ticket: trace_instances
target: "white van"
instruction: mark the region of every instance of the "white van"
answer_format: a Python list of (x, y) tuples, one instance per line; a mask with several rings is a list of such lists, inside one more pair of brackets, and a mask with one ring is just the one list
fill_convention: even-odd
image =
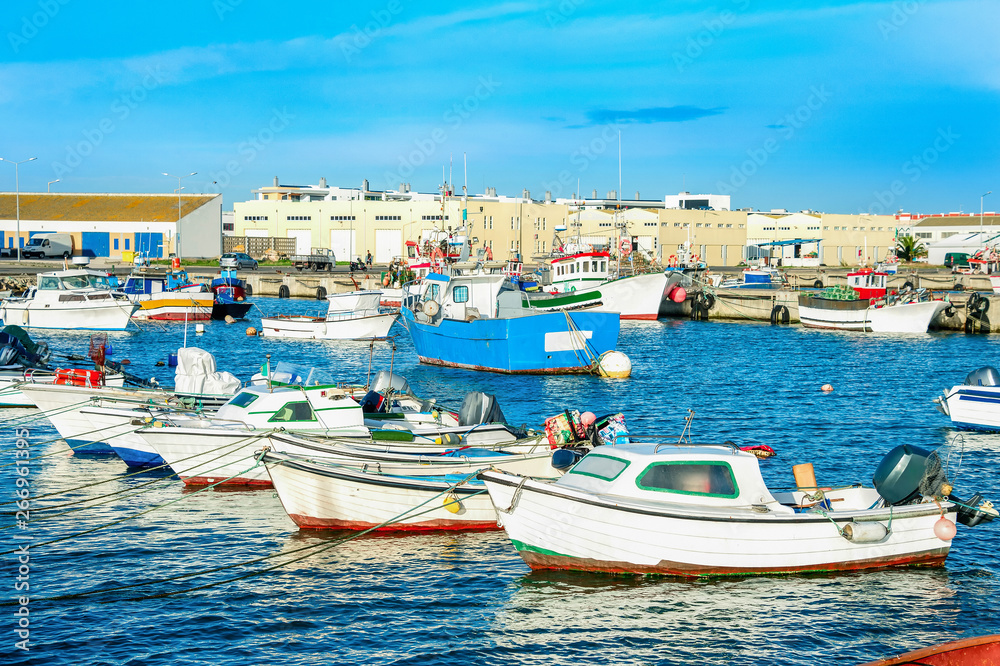
[(35, 234), (30, 238), (21, 252), (22, 257), (59, 257), (68, 258), (72, 256), (73, 252), (72, 238), (69, 233), (44, 232)]

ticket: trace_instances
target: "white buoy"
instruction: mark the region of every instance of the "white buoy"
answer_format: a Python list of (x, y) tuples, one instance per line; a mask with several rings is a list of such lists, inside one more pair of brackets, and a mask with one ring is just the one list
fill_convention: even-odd
[(231, 324), (235, 322), (235, 318), (228, 314), (225, 316), (225, 320), (227, 324)]
[(205, 329), (204, 324), (202, 323), (197, 323), (196, 326), (196, 334), (203, 334)]
[(598, 360), (598, 366), (601, 376), (613, 378), (626, 378), (630, 376), (632, 368), (631, 360), (622, 352), (611, 350), (601, 355)]

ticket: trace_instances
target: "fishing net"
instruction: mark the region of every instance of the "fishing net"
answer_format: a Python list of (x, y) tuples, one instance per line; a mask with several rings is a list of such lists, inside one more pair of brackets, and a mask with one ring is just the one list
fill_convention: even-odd
[(107, 342), (107, 334), (92, 334), (90, 340), (90, 346), (88, 356), (97, 366), (101, 366), (105, 365)]
[(942, 446), (927, 457), (924, 473), (919, 483), (918, 489), (921, 495), (929, 497), (941, 497), (950, 494), (951, 486), (947, 477), (950, 452), (950, 446)]
[(858, 297), (858, 292), (846, 285), (836, 285), (825, 288), (819, 295), (821, 298), (833, 300), (856, 300)]

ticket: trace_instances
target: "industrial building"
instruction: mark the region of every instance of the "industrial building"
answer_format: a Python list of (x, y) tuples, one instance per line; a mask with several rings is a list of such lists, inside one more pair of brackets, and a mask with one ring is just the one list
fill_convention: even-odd
[(216, 194), (194, 194), (178, 196), (174, 194), (79, 194), (21, 192), (19, 196), (14, 193), (0, 193), (0, 244), (8, 253), (16, 256), (16, 247), (23, 248), (28, 238), (39, 232), (67, 232), (73, 237), (73, 252), (75, 256), (106, 257), (120, 260), (123, 252), (140, 252), (153, 259), (176, 255), (189, 258), (217, 257), (221, 254), (222, 195)]
[(527, 190), (515, 197), (499, 195), (490, 187), (482, 194), (463, 195), (447, 185), (438, 193), (414, 193), (404, 183), (398, 191), (371, 191), (366, 180), (360, 188), (328, 187), (324, 179), (318, 185), (281, 185), (276, 178), (274, 184), (254, 191), (254, 200), (234, 203), (232, 236), (295, 238), (296, 253), (309, 253), (314, 249), (332, 249), (341, 262), (371, 252), (377, 264), (402, 255), (405, 242), (426, 239), (432, 231), (456, 231), (464, 225), (475, 249), (489, 247), (495, 259), (517, 257), (524, 261), (550, 252), (557, 233), (561, 242), (578, 235), (596, 247), (615, 250), (622, 236), (628, 236), (640, 251), (664, 263), (683, 245), (712, 265), (735, 265), (762, 255), (782, 259), (782, 265), (854, 266), (881, 260), (893, 246), (900, 222), (895, 216), (836, 215), (814, 212), (728, 210), (729, 198), (712, 195), (680, 195), (653, 200), (619, 200), (612, 191), (607, 198), (533, 199)]

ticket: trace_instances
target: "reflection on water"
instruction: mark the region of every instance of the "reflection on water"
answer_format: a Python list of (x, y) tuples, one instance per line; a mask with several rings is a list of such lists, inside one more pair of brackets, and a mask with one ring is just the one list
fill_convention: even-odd
[[(853, 664), (1000, 626), (997, 523), (958, 531), (946, 568), (816, 576), (703, 580), (648, 579), (573, 573), (530, 573), (504, 533), (365, 534), (297, 530), (271, 489), (194, 492), (164, 472), (134, 474), (114, 457), (67, 456), (53, 429), (35, 411), (0, 412), (0, 464), (14, 463), (13, 425), (26, 415), (33, 455), (60, 453), (30, 462), (33, 493), (64, 492), (46, 504), (92, 499), (106, 503), (30, 525), (31, 543), (71, 536), (55, 545), (32, 547), (32, 591), (34, 599), (204, 571), (277, 554), (266, 561), (119, 594), (32, 606), (32, 660), (58, 666), (95, 662), (169, 664), (179, 658), (222, 665), (293, 664), (674, 664)], [(619, 347), (633, 359), (633, 377), (613, 382), (592, 377), (505, 376), (420, 365), (407, 337), (376, 345), (370, 361), (368, 344), (275, 340), (244, 335), (257, 318), (236, 324), (209, 323), (203, 336), (189, 328), (188, 343), (215, 353), (219, 367), (247, 380), (270, 353), (273, 360), (320, 366), (343, 381), (364, 381), (368, 371), (394, 368), (420, 394), (457, 407), (467, 390), (495, 394), (509, 422), (540, 426), (544, 418), (570, 408), (599, 413), (623, 412), (635, 432), (679, 436), (688, 408), (696, 410), (691, 432), (695, 441), (769, 444), (779, 455), (760, 462), (765, 479), (774, 486), (792, 485), (792, 464), (812, 461), (820, 483), (869, 483), (884, 453), (904, 442), (930, 449), (953, 441), (956, 433), (930, 401), (995, 355), (990, 335), (877, 336), (813, 331), (794, 326), (678, 320), (622, 323)], [(956, 493), (1000, 499), (1000, 436), (965, 432), (954, 448), (962, 453), (954, 474)], [(112, 335), (115, 360), (131, 359), (130, 371), (169, 385), (174, 369), (154, 366), (183, 343), (183, 324), (139, 333)], [(163, 599), (125, 601), (137, 595), (182, 590), (263, 570), (280, 562), (288, 565), (220, 586)], [(267, 314), (316, 311), (316, 301), (254, 298)], [(58, 352), (86, 354), (89, 334), (40, 335)], [(0, 503), (14, 499), (15, 471), (0, 466)], [(835, 387), (829, 395), (818, 390), (825, 382)], [(73, 537), (105, 523), (112, 527)]]

